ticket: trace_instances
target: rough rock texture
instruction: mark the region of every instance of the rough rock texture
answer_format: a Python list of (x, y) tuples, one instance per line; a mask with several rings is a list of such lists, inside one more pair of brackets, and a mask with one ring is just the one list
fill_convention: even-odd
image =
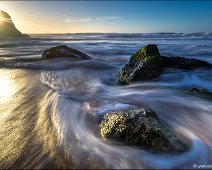
[(121, 84), (128, 84), (131, 82), (139, 80), (148, 80), (154, 78), (155, 78), (161, 73), (162, 69), (162, 61), (161, 56), (158, 49), (156, 45), (152, 44), (149, 44), (141, 49), (131, 56), (129, 63), (124, 66), (125, 67), (121, 69), (118, 76), (118, 83)]
[(18, 30), (17, 29), (13, 23), (10, 16), (6, 12), (2, 11), (0, 11), (0, 37), (3, 38), (21, 37), (29, 37), (28, 35), (24, 34), (23, 34)]
[(212, 100), (212, 92), (206, 89), (193, 88), (187, 91), (189, 92), (189, 93), (194, 95), (200, 97), (207, 99)]
[(91, 57), (90, 57), (86, 54), (75, 49), (69, 47), (65, 45), (61, 45), (59, 46), (53, 47), (49, 49), (45, 50), (42, 56), (43, 59), (47, 59), (60, 58), (68, 58), (76, 60), (91, 59)]
[(150, 44), (142, 48), (137, 52), (131, 56), (129, 63), (124, 66), (120, 71), (118, 75), (118, 84), (128, 84), (135, 81), (145, 80), (149, 80), (158, 77), (164, 68), (168, 68), (181, 69), (190, 70), (198, 68), (212, 69), (212, 64), (211, 64), (207, 62), (195, 59), (189, 59), (181, 57), (171, 57), (161, 56), (158, 49), (156, 45), (152, 44)]
[(162, 57), (163, 59), (163, 67), (166, 68), (172, 68), (181, 69), (190, 70), (198, 68), (212, 68), (212, 65), (205, 61), (203, 61), (195, 59), (189, 59), (181, 57), (168, 57), (164, 56)]
[(142, 108), (135, 108), (130, 110), (125, 110), (107, 113), (104, 117), (100, 125), (101, 131), (101, 135), (103, 139), (110, 139), (125, 143), (125, 144), (136, 145), (141, 147), (150, 149), (154, 151), (163, 152), (181, 152), (186, 150), (188, 148), (183, 144), (182, 144), (170, 130), (161, 124), (154, 112), (150, 110), (146, 110)]

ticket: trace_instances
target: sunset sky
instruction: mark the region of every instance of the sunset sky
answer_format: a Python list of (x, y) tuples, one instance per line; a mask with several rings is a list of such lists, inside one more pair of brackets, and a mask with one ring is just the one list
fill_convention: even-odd
[(152, 32), (212, 32), (212, 24), (211, 20), (212, 16), (212, 1), (177, 1), (173, 2), (169, 1), (161, 1), (157, 2), (153, 1), (96, 1), (39, 1), (30, 2), (24, 1), (0, 1), (0, 9), (8, 12), (11, 16), (17, 28), (24, 33), (65, 33), (88, 32), (145, 32), (143, 33)]

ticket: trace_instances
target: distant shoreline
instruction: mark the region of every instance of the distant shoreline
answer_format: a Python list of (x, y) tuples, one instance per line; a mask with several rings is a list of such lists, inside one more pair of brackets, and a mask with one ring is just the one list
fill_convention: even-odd
[(173, 34), (177, 34), (181, 35), (183, 34), (187, 35), (192, 34), (203, 34), (207, 35), (208, 34), (212, 34), (212, 32), (184, 32), (186, 33), (180, 32), (161, 32), (145, 33), (138, 32), (136, 33), (124, 33), (108, 32), (84, 32), (82, 33), (26, 33), (29, 35), (65, 35), (80, 34), (78, 35), (83, 34), (145, 34), (143, 35), (148, 34), (159, 34), (163, 35), (164, 34), (168, 34), (172, 35)]

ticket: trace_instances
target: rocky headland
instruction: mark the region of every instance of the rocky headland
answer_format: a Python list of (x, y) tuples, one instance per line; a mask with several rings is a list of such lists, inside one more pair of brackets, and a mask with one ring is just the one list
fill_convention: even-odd
[(26, 34), (22, 34), (15, 26), (12, 20), (10, 15), (7, 13), (1, 10), (0, 13), (0, 38), (7, 38), (22, 37), (30, 37)]

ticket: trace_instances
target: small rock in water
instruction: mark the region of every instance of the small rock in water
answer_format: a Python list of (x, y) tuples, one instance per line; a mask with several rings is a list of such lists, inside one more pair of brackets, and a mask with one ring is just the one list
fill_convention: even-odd
[(200, 97), (212, 100), (212, 92), (206, 89), (192, 88), (189, 90), (188, 91), (189, 93), (194, 95)]
[(155, 113), (150, 110), (146, 110), (142, 108), (135, 108), (128, 110), (121, 110), (109, 113), (104, 116), (102, 121), (100, 125), (101, 131), (101, 135), (103, 139), (110, 139), (125, 143), (126, 144), (139, 146), (143, 148), (147, 148), (159, 152), (182, 152), (187, 150), (187, 147), (179, 141), (176, 137), (170, 130), (160, 123)]
[(42, 59), (46, 59), (61, 58), (70, 58), (76, 60), (82, 60), (91, 59), (91, 57), (84, 53), (80, 51), (69, 47), (65, 45), (61, 45), (59, 46), (53, 47), (44, 51), (44, 53), (42, 55)]
[(141, 80), (147, 80), (155, 78), (161, 73), (162, 69), (162, 61), (161, 56), (157, 47), (155, 44), (149, 44), (141, 49), (131, 56), (129, 63), (124, 66), (120, 71), (118, 77), (118, 83), (121, 84), (128, 84), (134, 81)]

